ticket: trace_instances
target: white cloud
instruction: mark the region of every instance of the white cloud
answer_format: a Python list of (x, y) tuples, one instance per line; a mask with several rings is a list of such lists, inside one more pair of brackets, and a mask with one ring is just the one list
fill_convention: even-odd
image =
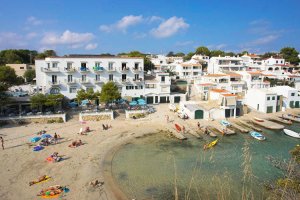
[(246, 44), (246, 46), (254, 46), (267, 44), (272, 42), (279, 38), (279, 35), (267, 35), (269, 36), (265, 36), (252, 41)]
[(31, 16), (29, 18), (28, 16), (26, 23), (27, 21), (27, 24), (34, 25), (37, 26), (35, 25), (40, 25), (44, 22), (43, 21), (36, 18), (36, 17)]
[(101, 31), (108, 32), (108, 33), (114, 31), (121, 31), (125, 33), (128, 27), (133, 26), (140, 23), (144, 20), (142, 15), (137, 16), (131, 15), (127, 15), (129, 16), (125, 16), (117, 22), (113, 24), (109, 25), (101, 25), (100, 28)]
[(32, 39), (38, 36), (39, 35), (35, 32), (29, 32), (31, 33), (27, 33), (26, 36), (27, 39)]
[(41, 43), (45, 45), (62, 45), (67, 44), (65, 45), (70, 45), (71, 48), (75, 48), (73, 47), (79, 48), (79, 45), (88, 43), (89, 42), (96, 37), (91, 33), (80, 33), (72, 32), (68, 30), (67, 30), (60, 35), (55, 34), (57, 33), (46, 33), (43, 38), (42, 37)]
[(0, 32), (0, 49), (15, 48), (25, 47), (25, 46), (29, 44), (27, 42), (25, 37), (21, 35), (13, 32)]
[(148, 20), (150, 23), (153, 22), (159, 21), (160, 22), (164, 20), (164, 18), (157, 16), (152, 16), (148, 18)]
[(175, 16), (164, 21), (156, 28), (151, 30), (151, 33), (154, 37), (159, 38), (164, 38), (169, 37), (175, 34), (181, 30), (187, 29), (189, 26), (190, 25), (186, 23), (183, 18), (179, 18)]
[(142, 39), (148, 36), (147, 35), (146, 33), (140, 33), (136, 32), (134, 33), (133, 34), (133, 35), (135, 39)]
[(98, 46), (98, 44), (96, 43), (90, 43), (86, 45), (85, 48), (87, 50), (92, 50), (97, 48)]
[(224, 44), (218, 44), (220, 45), (216, 45), (215, 48), (219, 50), (222, 49), (228, 45)]

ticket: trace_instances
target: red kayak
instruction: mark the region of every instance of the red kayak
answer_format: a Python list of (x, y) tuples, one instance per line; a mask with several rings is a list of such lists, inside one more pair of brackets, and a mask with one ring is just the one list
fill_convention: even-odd
[(181, 127), (177, 124), (175, 124), (176, 129), (179, 133), (181, 131)]

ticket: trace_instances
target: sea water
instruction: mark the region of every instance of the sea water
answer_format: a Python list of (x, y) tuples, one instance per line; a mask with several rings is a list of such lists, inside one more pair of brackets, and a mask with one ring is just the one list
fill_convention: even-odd
[[(239, 133), (235, 135), (226, 137), (218, 136), (220, 142), (212, 149), (204, 151), (203, 145), (214, 139), (205, 136), (203, 139), (197, 139), (191, 136), (185, 141), (169, 138), (160, 134), (156, 134), (142, 138), (136, 139), (125, 145), (116, 153), (112, 162), (112, 175), (116, 183), (129, 199), (174, 199), (175, 195), (178, 195), (179, 199), (242, 199), (242, 195), (249, 195), (256, 199), (265, 199), (268, 195), (263, 184), (274, 181), (283, 175), (282, 171), (273, 166), (267, 157), (271, 156), (279, 160), (288, 160), (290, 156), (289, 152), (300, 140), (284, 135), (283, 131), (272, 131), (263, 129), (262, 133), (267, 137), (266, 141), (259, 141), (251, 137), (249, 133), (245, 134)], [(295, 123), (287, 128), (296, 131), (300, 132), (300, 124)]]

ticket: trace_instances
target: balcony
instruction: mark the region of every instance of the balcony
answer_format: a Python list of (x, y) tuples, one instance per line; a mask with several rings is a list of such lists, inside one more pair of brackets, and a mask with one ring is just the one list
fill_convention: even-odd
[(94, 83), (99, 85), (101, 84), (104, 84), (104, 81), (102, 80), (96, 80), (95, 78)]
[(90, 84), (91, 83), (90, 80), (80, 80), (79, 82), (82, 84)]
[(94, 66), (93, 69), (95, 73), (100, 73), (104, 71), (104, 67), (96, 66)]
[(72, 85), (77, 83), (77, 80), (65, 80), (65, 83), (69, 85)]
[(243, 81), (230, 81), (231, 85), (242, 85), (246, 83)]
[(123, 84), (130, 84), (131, 82), (129, 78), (125, 79), (120, 79), (120, 82)]
[(142, 67), (138, 67), (136, 68), (131, 68), (131, 71), (134, 73), (138, 73), (143, 71)]
[(60, 72), (59, 68), (41, 68), (41, 71), (47, 73), (56, 73)]
[(48, 82), (50, 86), (57, 86), (61, 84), (61, 83), (62, 82), (58, 81), (53, 82), (55, 81), (50, 81)]
[(75, 73), (76, 71), (76, 69), (72, 67), (70, 68), (65, 68), (64, 72), (65, 71), (67, 73)]
[(119, 68), (121, 69), (119, 71), (124, 73), (129, 71), (129, 68), (127, 67), (123, 68)]
[(83, 73), (89, 73), (90, 72), (89, 68), (85, 67), (82, 67), (82, 65), (79, 69), (80, 72)]
[(109, 67), (107, 71), (110, 72), (115, 72), (116, 70), (116, 68), (114, 67)]

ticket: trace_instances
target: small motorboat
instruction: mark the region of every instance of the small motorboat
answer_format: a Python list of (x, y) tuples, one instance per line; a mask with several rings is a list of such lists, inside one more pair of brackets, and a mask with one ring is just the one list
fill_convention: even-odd
[(264, 136), (258, 132), (254, 131), (251, 131), (250, 133), (252, 137), (253, 137), (258, 140), (265, 140), (266, 139), (265, 136)]
[(226, 120), (222, 120), (220, 121), (221, 125), (226, 126), (230, 126), (231, 125), (230, 122), (229, 122)]
[(181, 131), (181, 127), (177, 124), (175, 124), (175, 127), (178, 132), (180, 132)]
[(300, 133), (298, 133), (288, 129), (283, 129), (284, 133), (289, 136), (296, 138), (300, 138)]
[(254, 117), (254, 120), (260, 122), (264, 122), (264, 120), (260, 118)]
[(205, 144), (203, 148), (204, 150), (209, 149), (213, 147), (218, 143), (218, 139), (215, 140), (207, 144)]

